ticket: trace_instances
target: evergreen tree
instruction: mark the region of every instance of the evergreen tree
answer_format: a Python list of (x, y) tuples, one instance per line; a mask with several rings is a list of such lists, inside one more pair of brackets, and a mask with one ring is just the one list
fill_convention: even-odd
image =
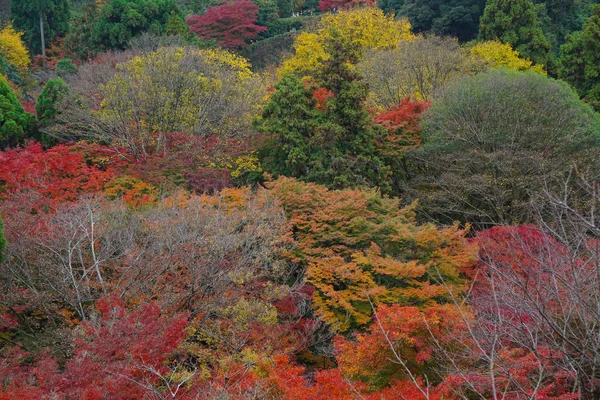
[(3, 149), (9, 146), (15, 146), (21, 142), (32, 132), (34, 124), (34, 116), (24, 111), (22, 106), (17, 99), (10, 86), (4, 77), (0, 75), (0, 144)]
[(293, 75), (284, 76), (258, 122), (259, 130), (270, 134), (270, 142), (262, 153), (266, 169), (274, 174), (293, 176), (304, 180), (323, 184), (335, 189), (361, 186), (378, 187), (388, 190), (389, 169), (381, 160), (378, 153), (377, 143), (383, 132), (379, 127), (374, 127), (373, 122), (364, 106), (368, 93), (368, 86), (356, 72), (353, 66), (359, 59), (359, 46), (343, 38), (335, 30), (323, 45), (329, 57), (316, 72), (316, 81), (312, 85), (301, 81)]
[(414, 31), (419, 32), (431, 32), (440, 35), (447, 35), (456, 36), (459, 40), (464, 41), (474, 39), (477, 35), (479, 20), (485, 4), (485, 0), (451, 0), (447, 1), (439, 0), (381, 0), (378, 5), (387, 13), (394, 13), (408, 18)]
[(42, 91), (38, 97), (35, 108), (38, 120), (40, 121), (42, 125), (46, 125), (54, 120), (57, 112), (56, 107), (68, 92), (68, 87), (62, 79), (58, 78), (48, 80)]
[(69, 26), (71, 17), (69, 0), (27, 0), (25, 1), (12, 1), (10, 10), (11, 18), (16, 29), (25, 33), (24, 38), (31, 52), (35, 54), (45, 54), (45, 50), (49, 45), (49, 43), (57, 37), (64, 37), (69, 31)]
[(165, 33), (168, 35), (182, 36), (180, 37), (186, 38), (190, 37), (190, 32), (189, 28), (180, 12), (171, 11), (166, 23), (165, 29)]
[(81, 14), (73, 20), (72, 27), (65, 41), (65, 45), (70, 54), (75, 54), (80, 60), (87, 60), (95, 55), (101, 50), (98, 45), (94, 40), (94, 31), (98, 18), (99, 9), (96, 1), (89, 1), (84, 7)]
[(523, 56), (528, 58), (538, 64), (547, 64), (550, 47), (550, 43), (544, 35), (537, 16), (535, 5), (529, 0), (488, 0), (480, 22), (479, 39), (484, 41), (497, 39), (504, 43), (508, 43)]
[[(93, 37), (94, 41), (99, 48), (106, 49), (126, 49), (130, 40), (144, 32), (148, 32), (160, 35), (166, 32), (168, 22), (174, 14), (182, 17), (182, 13), (175, 0), (111, 0), (99, 10), (98, 19), (94, 28)], [(171, 27), (175, 24), (172, 19)]]
[(600, 110), (600, 5), (593, 7), (593, 13), (585, 25), (583, 31), (579, 31), (567, 36), (567, 42), (561, 47), (560, 64), (560, 69), (559, 74), (562, 79), (570, 83), (577, 91), (580, 96), (599, 112)]

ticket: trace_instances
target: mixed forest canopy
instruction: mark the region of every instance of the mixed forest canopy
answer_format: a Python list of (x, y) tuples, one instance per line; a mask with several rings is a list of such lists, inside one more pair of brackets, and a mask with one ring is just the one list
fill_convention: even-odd
[(465, 400), (594, 400), (600, 398), (600, 164), (600, 5), (594, 0), (121, 0), (0, 0), (0, 400), (58, 399)]

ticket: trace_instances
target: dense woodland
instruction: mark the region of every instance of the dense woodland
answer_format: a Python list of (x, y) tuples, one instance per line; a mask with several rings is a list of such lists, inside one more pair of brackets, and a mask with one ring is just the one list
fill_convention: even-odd
[(178, 399), (597, 400), (600, 395), (600, 4), (587, 0), (339, 0), (0, 0), (0, 399)]

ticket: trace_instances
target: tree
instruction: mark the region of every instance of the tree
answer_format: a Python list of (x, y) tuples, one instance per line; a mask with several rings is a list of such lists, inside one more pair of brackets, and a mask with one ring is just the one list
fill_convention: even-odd
[(55, 120), (57, 111), (57, 107), (68, 92), (68, 87), (62, 79), (57, 78), (48, 80), (42, 91), (38, 97), (35, 105), (37, 117), (42, 125), (47, 125)]
[(324, 44), (334, 31), (345, 40), (359, 46), (361, 51), (369, 48), (376, 49), (388, 49), (395, 48), (401, 42), (414, 39), (409, 22), (405, 19), (396, 20), (391, 16), (387, 16), (380, 10), (370, 7), (341, 11), (335, 14), (327, 14), (320, 19), (319, 25), (316, 33), (302, 32), (296, 39), (294, 43), (295, 55), (284, 62), (279, 73), (292, 72), (304, 75), (309, 75), (331, 56), (324, 50)]
[(583, 30), (567, 36), (566, 43), (560, 48), (560, 65), (559, 76), (564, 80), (570, 83), (577, 91), (582, 98), (597, 110), (600, 110), (600, 85), (599, 81), (600, 73), (597, 67), (600, 62), (600, 6), (594, 6), (592, 15), (586, 23)]
[(12, 1), (10, 11), (12, 20), (16, 29), (24, 32), (24, 38), (31, 52), (35, 54), (45, 54), (46, 49), (53, 40), (58, 37), (64, 37), (69, 31), (69, 27), (71, 15), (69, 1), (67, 0), (34, 0), (32, 1)]
[(491, 70), (471, 77), (466, 77), (450, 84), (424, 115), (421, 134), (423, 146), (410, 152), (410, 160), (418, 165), (409, 174), (407, 198), (420, 199), (423, 215), (439, 221), (450, 222), (456, 220), (472, 223), (478, 228), (499, 224), (512, 224), (533, 221), (532, 205), (545, 200), (537, 198), (546, 189), (561, 184), (562, 177), (572, 165), (592, 168), (597, 157), (600, 137), (600, 119), (565, 83), (551, 79), (534, 72), (519, 72), (503, 70)]
[[(178, 16), (182, 19), (182, 14), (175, 0), (111, 0), (99, 10), (92, 36), (95, 44), (102, 49), (124, 49), (128, 47), (130, 40), (145, 32), (150, 32), (158, 35), (165, 33), (169, 19)], [(94, 15), (92, 8), (89, 15)]]
[[(377, 153), (377, 141), (382, 132), (378, 127), (373, 127), (372, 121), (364, 106), (369, 89), (351, 65), (358, 61), (359, 49), (357, 43), (339, 36), (335, 32), (324, 42), (324, 49), (330, 57), (322, 62), (322, 67), (313, 72), (317, 79), (313, 95), (315, 99), (310, 99), (310, 91), (302, 87), (297, 77), (285, 77), (279, 86), (280, 91), (272, 97), (257, 123), (259, 129), (268, 135), (269, 143), (265, 147), (265, 167), (267, 171), (278, 175), (286, 173), (307, 181), (321, 183), (331, 188), (387, 186), (389, 170), (382, 162)], [(299, 111), (306, 121), (298, 121), (294, 111)], [(300, 102), (293, 108), (288, 106), (296, 101)]]
[(232, 49), (237, 49), (245, 47), (251, 39), (255, 38), (260, 33), (266, 30), (266, 27), (257, 25), (259, 11), (259, 7), (249, 0), (237, 0), (218, 6), (209, 8), (205, 15), (197, 15), (188, 17), (187, 22), (192, 32), (204, 39), (215, 39), (220, 46)]
[(190, 34), (189, 28), (181, 14), (174, 11), (172, 11), (167, 20), (165, 27), (165, 34), (170, 35), (180, 36), (186, 39)]
[(380, 7), (387, 13), (393, 12), (400, 16), (407, 17), (416, 32), (430, 32), (437, 35), (444, 36), (450, 35), (456, 37), (461, 41), (467, 41), (475, 38), (477, 34), (479, 25), (479, 20), (483, 12), (485, 2), (480, 0), (456, 0), (448, 1), (430, 0), (426, 1), (408, 0), (385, 0), (380, 2)]
[(479, 40), (497, 40), (509, 44), (523, 56), (531, 59), (534, 63), (543, 65), (547, 64), (550, 44), (544, 35), (537, 17), (535, 6), (530, 0), (492, 0), (487, 2), (480, 22), (479, 35)]
[(474, 249), (463, 240), (467, 232), (455, 226), (439, 229), (432, 224), (419, 225), (415, 224), (413, 207), (400, 208), (398, 199), (383, 197), (375, 190), (351, 190), (333, 191), (319, 185), (302, 182), (287, 178), (281, 178), (274, 182), (272, 190), (281, 201), (292, 226), (297, 249), (288, 256), (306, 268), (306, 280), (317, 289), (313, 296), (314, 311), (334, 329), (342, 332), (368, 325), (371, 320), (372, 308), (369, 301), (376, 305), (394, 303), (423, 307), (448, 301), (446, 288), (438, 284), (437, 274), (444, 276), (449, 286), (460, 287), (463, 277), (462, 273), (468, 269), (473, 261)]
[(102, 50), (101, 46), (94, 40), (94, 31), (98, 19), (99, 7), (97, 1), (89, 1), (84, 6), (80, 14), (74, 17), (71, 26), (69, 33), (65, 39), (64, 44), (70, 55), (74, 56), (82, 60), (87, 60)]
[(0, 143), (3, 148), (15, 146), (23, 141), (26, 137), (32, 133), (34, 121), (32, 115), (24, 111), (23, 107), (18, 101), (10, 86), (4, 77), (0, 75)]
[(0, 32), (0, 52), (6, 61), (16, 69), (20, 71), (26, 70), (30, 62), (29, 53), (22, 40), (23, 33), (15, 31), (11, 25), (6, 25)]
[(75, 82), (59, 108), (56, 125), (44, 129), (47, 133), (59, 139), (72, 140), (80, 137), (103, 141), (121, 149), (126, 148), (131, 156), (139, 160), (145, 159), (148, 155), (166, 152), (166, 133), (181, 132), (187, 135), (217, 135), (223, 137), (248, 137), (251, 133), (251, 119), (257, 104), (261, 101), (263, 86), (257, 74), (251, 72), (247, 60), (222, 49), (208, 50), (174, 47), (162, 47), (157, 50), (133, 57), (129, 53), (122, 62), (117, 62), (117, 68), (102, 76), (93, 68), (81, 69)]
[(518, 51), (512, 49), (511, 45), (495, 40), (493, 41), (479, 42), (469, 49), (471, 55), (478, 61), (482, 63), (484, 68), (505, 68), (510, 70), (521, 71), (533, 70), (545, 75), (546, 73), (541, 65), (537, 64), (533, 65), (530, 60), (521, 58)]
[(363, 74), (371, 92), (370, 101), (375, 107), (386, 109), (398, 104), (405, 98), (412, 97), (418, 100), (426, 101), (430, 100), (450, 81), (469, 72), (471, 64), (466, 51), (460, 47), (456, 39), (428, 36), (409, 41), (401, 41), (396, 48), (379, 50), (369, 50), (358, 65), (358, 70)]

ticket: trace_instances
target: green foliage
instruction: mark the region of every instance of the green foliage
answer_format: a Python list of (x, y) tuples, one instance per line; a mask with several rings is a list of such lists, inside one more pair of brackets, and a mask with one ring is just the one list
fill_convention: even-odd
[(524, 57), (528, 58), (538, 64), (547, 64), (550, 44), (543, 32), (536, 13), (536, 6), (529, 0), (488, 0), (480, 23), (479, 40), (499, 40), (504, 43), (508, 43)]
[(584, 26), (584, 30), (568, 35), (566, 43), (561, 47), (560, 66), (559, 76), (564, 80), (570, 83), (577, 91), (582, 98), (598, 111), (600, 110), (600, 6), (594, 7), (592, 15)]
[[(386, 190), (389, 170), (378, 157), (377, 140), (383, 131), (373, 127), (372, 121), (364, 106), (368, 93), (368, 87), (354, 71), (354, 64), (358, 61), (359, 51), (358, 45), (342, 38), (335, 31), (325, 42), (325, 49), (330, 56), (316, 72), (316, 83), (303, 83), (295, 75), (285, 75), (276, 86), (276, 90), (257, 123), (258, 128), (270, 136), (262, 155), (266, 170), (277, 175), (293, 176), (304, 180), (323, 184), (331, 188), (340, 188), (362, 186), (379, 186)], [(322, 95), (320, 99), (315, 98), (317, 94)]]
[(94, 39), (94, 31), (98, 17), (98, 6), (96, 1), (89, 1), (85, 6), (80, 14), (73, 19), (70, 32), (66, 38), (64, 43), (70, 54), (77, 56), (80, 59), (87, 60), (101, 51)]
[(567, 35), (575, 31), (581, 30), (585, 21), (589, 14), (590, 4), (595, 2), (588, 0), (533, 0), (537, 8), (539, 18), (546, 36), (552, 44), (553, 49), (558, 51), (560, 45), (564, 44)]
[(292, 16), (293, 10), (293, 1), (291, 0), (277, 0), (277, 6), (280, 18), (287, 18)]
[(299, 31), (302, 27), (303, 23), (301, 18), (294, 17), (296, 18), (278, 18), (267, 25), (268, 30), (262, 33), (258, 36), (261, 38), (269, 38), (288, 33), (294, 30)]
[(428, 31), (440, 35), (447, 35), (456, 36), (459, 40), (464, 41), (470, 40), (475, 38), (477, 34), (479, 24), (479, 20), (484, 8), (485, 1), (481, 0), (452, 0), (448, 1), (432, 0), (384, 0), (378, 4), (386, 13), (394, 12), (398, 15), (407, 17), (416, 32), (421, 32)]
[(412, 161), (418, 165), (410, 181), (407, 196), (419, 199), (424, 214), (441, 222), (459, 221), (470, 222), (479, 227), (501, 224), (517, 224), (532, 221), (535, 207), (544, 207), (544, 191), (560, 185), (569, 169), (575, 164), (580, 168), (593, 167), (597, 161), (600, 147), (600, 119), (576, 94), (567, 84), (531, 71), (521, 72), (502, 70), (493, 70), (471, 77), (467, 77), (450, 84), (424, 115), (422, 126), (423, 147), (410, 153)]
[(57, 107), (69, 90), (67, 85), (61, 78), (48, 80), (37, 100), (35, 108), (38, 119), (42, 125), (46, 125), (54, 121), (57, 111)]
[(131, 39), (145, 32), (160, 34), (166, 33), (167, 24), (170, 18), (172, 30), (176, 24), (173, 14), (182, 18), (181, 12), (175, 0), (112, 0), (100, 9), (98, 19), (93, 32), (94, 41), (103, 49), (125, 49)]
[(76, 74), (77, 72), (77, 67), (75, 66), (70, 58), (64, 58), (60, 60), (59, 60), (56, 65), (56, 72), (58, 76), (63, 77)]
[(257, 24), (259, 25), (268, 27), (279, 19), (279, 15), (278, 8), (276, 0), (255, 0), (254, 2), (259, 8), (257, 20)]
[(69, 0), (29, 0), (27, 1), (12, 1), (10, 11), (14, 26), (18, 30), (24, 32), (24, 38), (31, 52), (39, 55), (42, 51), (41, 46), (40, 13), (42, 15), (45, 43), (47, 47), (52, 40), (58, 37), (63, 37), (68, 33), (71, 16)]
[(22, 106), (17, 99), (6, 79), (0, 75), (0, 143), (3, 148), (10, 146), (15, 146), (21, 142), (32, 132), (34, 123), (34, 116), (24, 111)]
[(184, 19), (181, 13), (179, 12), (172, 11), (169, 16), (167, 20), (165, 28), (165, 34), (170, 35), (180, 36), (186, 38), (190, 36), (190, 32), (189, 28)]

